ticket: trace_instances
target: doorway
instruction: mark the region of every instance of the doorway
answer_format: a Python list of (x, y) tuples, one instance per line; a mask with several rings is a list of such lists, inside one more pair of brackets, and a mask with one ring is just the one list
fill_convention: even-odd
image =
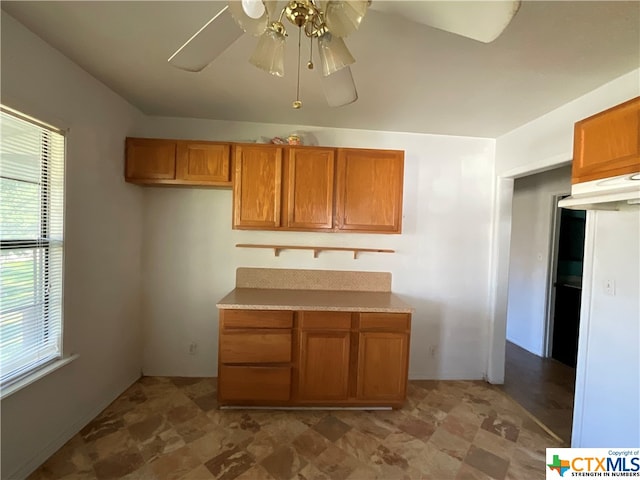
[[(577, 346), (577, 331), (580, 302), (575, 293), (580, 291), (566, 286), (569, 282), (577, 283), (582, 271), (581, 266), (578, 273), (574, 262), (573, 239), (582, 248), (584, 241), (584, 227), (581, 235), (575, 235), (580, 219), (576, 222), (571, 211), (557, 208), (557, 202), (571, 190), (571, 170), (569, 165), (515, 178), (512, 197), (512, 212), (507, 304), (507, 330), (505, 350), (505, 372), (503, 390), (524, 407), (568, 445), (571, 437), (575, 376), (575, 368), (571, 366), (571, 345)], [(573, 318), (576, 337), (568, 339)], [(554, 345), (558, 354), (567, 357), (560, 360), (553, 357)], [(569, 318), (568, 312), (571, 306), (577, 307)]]
[(553, 251), (554, 253), (553, 266), (548, 322), (547, 355), (572, 368), (576, 367), (580, 316), (586, 216), (586, 211), (557, 208), (557, 202), (564, 196), (556, 196), (556, 216)]

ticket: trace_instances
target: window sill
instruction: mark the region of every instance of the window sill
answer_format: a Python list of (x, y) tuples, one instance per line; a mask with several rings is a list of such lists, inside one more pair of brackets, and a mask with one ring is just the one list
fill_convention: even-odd
[(74, 354), (56, 361), (38, 370), (1, 390), (0, 395), (0, 399), (3, 399), (24, 388), (49, 374), (70, 363), (79, 357), (79, 354)]

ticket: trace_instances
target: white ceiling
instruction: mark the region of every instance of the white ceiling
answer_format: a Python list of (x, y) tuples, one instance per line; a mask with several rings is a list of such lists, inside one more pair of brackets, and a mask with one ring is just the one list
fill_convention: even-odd
[[(356, 62), (352, 67), (360, 99), (354, 104), (333, 109), (326, 106), (316, 71), (302, 70), (302, 110), (290, 108), (295, 95), (296, 39), (288, 39), (285, 78), (273, 77), (246, 62), (257, 40), (245, 34), (199, 74), (180, 71), (167, 63), (168, 57), (221, 8), (222, 2), (149, 2), (105, 2), (87, 1), (21, 2), (1, 1), (4, 10), (147, 114), (158, 115), (440, 134), (497, 137), (589, 91), (640, 66), (640, 2), (588, 1), (524, 1), (513, 21), (496, 41), (487, 45), (370, 9), (359, 30), (346, 39)], [(303, 46), (303, 55), (308, 55), (308, 46)]]

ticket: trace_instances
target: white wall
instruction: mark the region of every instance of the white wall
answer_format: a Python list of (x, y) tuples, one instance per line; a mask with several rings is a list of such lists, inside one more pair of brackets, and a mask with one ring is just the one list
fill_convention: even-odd
[[(572, 446), (598, 448), (640, 446), (640, 311), (640, 208), (635, 207), (627, 211), (615, 212), (589, 212), (587, 219), (585, 251), (585, 273), (581, 308), (584, 313), (581, 318), (576, 385), (576, 397), (572, 438)], [(605, 280), (613, 280), (615, 284), (614, 296), (604, 293)]]
[[(145, 196), (143, 275), (143, 304), (145, 324), (144, 373), (154, 375), (217, 375), (217, 312), (214, 303), (234, 287), (235, 269), (242, 266), (256, 267), (388, 271), (393, 275), (392, 289), (415, 307), (412, 332), (410, 374), (411, 378), (478, 379), (484, 376), (487, 350), (488, 294), (494, 141), (485, 139), (197, 120), (164, 118), (150, 120), (142, 134), (149, 136), (239, 141), (287, 134), (295, 129), (310, 132), (320, 145), (405, 149), (404, 214), (402, 235), (390, 235), (237, 231), (231, 229), (232, 197), (230, 190), (184, 189), (146, 189)], [(356, 261), (347, 252), (324, 252), (315, 260), (309, 251), (285, 251), (275, 258), (272, 251), (235, 248), (235, 243), (267, 243), (371, 247), (395, 249), (395, 254), (362, 254)], [(198, 342), (198, 355), (188, 356), (188, 344)]]
[[(587, 234), (583, 278), (583, 290), (574, 412), (572, 447), (597, 446), (638, 445), (638, 399), (640, 363), (638, 359), (638, 332), (640, 293), (638, 282), (638, 210), (627, 212), (587, 212)], [(496, 164), (499, 177), (497, 199), (509, 189), (509, 182), (503, 179), (537, 171), (571, 158), (572, 127), (575, 122), (640, 94), (640, 69), (629, 73), (526, 125), (496, 140)], [(502, 202), (496, 212), (496, 243), (493, 248), (492, 269), (497, 280), (492, 294), (494, 315), (490, 324), (492, 344), (488, 371), (490, 380), (501, 383), (504, 375), (504, 346), (506, 315), (505, 266), (508, 262), (510, 242), (505, 239), (504, 230), (511, 224), (511, 209)], [(616, 278), (621, 285), (614, 297), (603, 298), (601, 287), (603, 278)], [(594, 286), (593, 298), (588, 301), (587, 286), (592, 281)]]
[(573, 126), (575, 122), (640, 94), (640, 69), (636, 69), (561, 107), (496, 139), (496, 187), (494, 209), (494, 226), (491, 262), (492, 281), (491, 298), (491, 316), (489, 338), (488, 379), (493, 383), (504, 383), (504, 370), (508, 284), (508, 266), (509, 262), (513, 179), (521, 176), (551, 169), (567, 163), (572, 160)]
[(539, 356), (543, 356), (545, 347), (545, 328), (551, 256), (552, 226), (555, 208), (554, 195), (570, 193), (571, 181), (571, 166), (565, 166), (560, 168), (516, 179), (514, 183), (507, 315), (507, 328), (506, 339)]
[(78, 359), (42, 379), (3, 399), (1, 404), (2, 478), (22, 478), (54, 452), (140, 375), (141, 359), (140, 298), (142, 195), (141, 189), (123, 183), (123, 160), (124, 138), (142, 118), (140, 113), (69, 60), (43, 42), (3, 12), (1, 21), (2, 103), (59, 127), (68, 128), (66, 168), (66, 210), (64, 318), (64, 350), (66, 354), (80, 354)]
[(554, 160), (556, 165), (573, 158), (573, 131), (575, 122), (630, 99), (640, 94), (640, 69), (636, 69), (562, 106), (498, 138), (496, 148), (496, 173), (500, 176), (508, 176), (521, 168), (525, 171), (539, 168), (550, 160)]

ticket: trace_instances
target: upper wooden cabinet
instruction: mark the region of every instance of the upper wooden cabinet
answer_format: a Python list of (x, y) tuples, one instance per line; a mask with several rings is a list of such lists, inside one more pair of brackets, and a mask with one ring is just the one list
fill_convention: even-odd
[(403, 151), (356, 149), (338, 149), (336, 194), (336, 228), (343, 231), (401, 233), (403, 186), (403, 175), (404, 155)]
[(572, 184), (636, 172), (640, 171), (640, 96), (628, 101), (580, 121), (575, 124), (574, 137), (574, 152), (572, 176)]
[(335, 158), (335, 150), (328, 148), (289, 148), (287, 152), (285, 175), (285, 200), (282, 211), (286, 212), (284, 226), (297, 229), (328, 230), (333, 227), (334, 174)]
[(161, 180), (175, 180), (176, 176), (176, 141), (170, 140), (135, 138), (126, 138), (126, 148), (125, 177), (128, 182), (141, 183), (151, 182)]
[(234, 163), (234, 228), (245, 229), (270, 229), (327, 230), (333, 227), (334, 150), (330, 148), (288, 148), (284, 150), (281, 146), (262, 145), (235, 145), (233, 151)]
[(178, 142), (177, 149), (177, 178), (182, 180), (206, 183), (216, 183), (231, 184), (230, 156), (230, 145), (222, 143), (197, 142)]
[(126, 138), (125, 167), (125, 180), (132, 183), (149, 184), (208, 186), (231, 186), (230, 155), (230, 144), (215, 142), (173, 140), (159, 139), (134, 138)]
[(233, 228), (262, 229), (272, 229), (280, 227), (281, 220), (282, 175), (283, 149), (277, 146), (267, 145), (233, 145), (234, 166), (233, 199)]
[(403, 151), (331, 148), (321, 147), (276, 147), (272, 145), (235, 145), (234, 150), (234, 228), (244, 229), (389, 233), (401, 233), (404, 155)]
[(234, 144), (217, 142), (138, 138), (126, 138), (125, 181), (133, 183), (150, 185), (233, 186), (233, 229), (384, 233), (401, 233), (403, 191), (404, 151), (259, 144)]

